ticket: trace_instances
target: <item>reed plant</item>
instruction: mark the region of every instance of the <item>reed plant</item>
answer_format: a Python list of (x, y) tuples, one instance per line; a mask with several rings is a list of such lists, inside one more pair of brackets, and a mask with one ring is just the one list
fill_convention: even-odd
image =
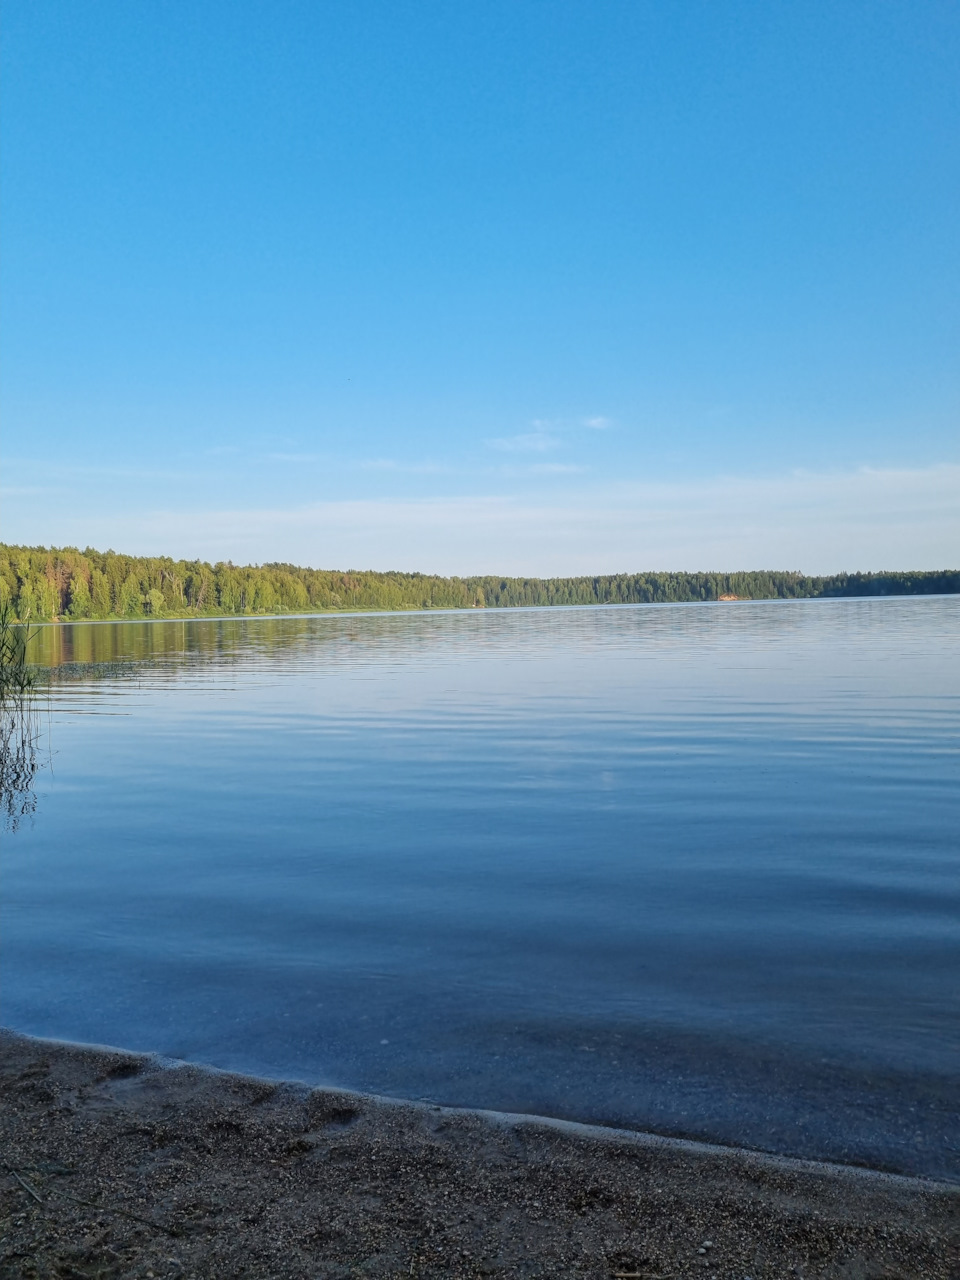
[(35, 810), (37, 804), (32, 785), (37, 768), (36, 746), (38, 737), (34, 695), (37, 690), (39, 673), (27, 660), (27, 648), (30, 637), (27, 627), (17, 621), (9, 602), (4, 602), (0, 607), (0, 818), (4, 827), (15, 830), (21, 820)]
[(26, 626), (17, 621), (9, 602), (3, 602), (0, 606), (0, 709), (22, 707), (37, 683), (37, 674), (27, 661), (27, 645), (30, 637)]

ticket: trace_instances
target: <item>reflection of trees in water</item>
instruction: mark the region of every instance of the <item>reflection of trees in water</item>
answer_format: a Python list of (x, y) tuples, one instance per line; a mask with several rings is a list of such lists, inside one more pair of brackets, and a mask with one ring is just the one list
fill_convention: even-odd
[(29, 703), (3, 707), (0, 711), (0, 805), (4, 830), (15, 831), (23, 818), (35, 813), (37, 800), (33, 784), (38, 767), (37, 756), (38, 735), (35, 712)]

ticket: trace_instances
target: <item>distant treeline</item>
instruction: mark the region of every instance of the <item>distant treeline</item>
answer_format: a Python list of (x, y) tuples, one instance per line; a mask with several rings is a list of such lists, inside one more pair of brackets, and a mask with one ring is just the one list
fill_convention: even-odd
[(757, 571), (733, 573), (643, 573), (564, 578), (441, 577), (414, 573), (318, 570), (277, 563), (254, 566), (129, 556), (90, 549), (0, 546), (0, 602), (9, 601), (19, 621), (273, 614), (325, 611), (695, 602), (733, 596), (747, 599), (909, 595), (960, 593), (960, 570), (836, 574), (828, 577), (814, 577), (795, 572)]

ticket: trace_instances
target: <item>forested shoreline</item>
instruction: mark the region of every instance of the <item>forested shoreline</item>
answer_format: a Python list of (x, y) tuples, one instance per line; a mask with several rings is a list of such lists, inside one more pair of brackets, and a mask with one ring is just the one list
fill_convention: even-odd
[(138, 557), (91, 549), (30, 547), (0, 544), (0, 603), (8, 602), (20, 622), (255, 615), (333, 611), (694, 602), (732, 597), (749, 599), (911, 595), (960, 593), (960, 570), (861, 573), (809, 576), (798, 572), (752, 571), (730, 573), (652, 572), (540, 579), (489, 576), (447, 577), (417, 573), (319, 570), (280, 563), (246, 566), (162, 557)]

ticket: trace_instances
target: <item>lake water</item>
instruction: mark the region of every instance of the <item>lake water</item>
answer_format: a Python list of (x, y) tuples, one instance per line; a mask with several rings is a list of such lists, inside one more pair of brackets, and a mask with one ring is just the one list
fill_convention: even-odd
[(27, 1033), (120, 1045), (252, 1072), (441, 1102), (581, 1119), (933, 1175), (960, 1177), (960, 598), (750, 603), (80, 625), (43, 629), (40, 656), (65, 672), (44, 714), (36, 813), (5, 838), (2, 913), (3, 1022)]

